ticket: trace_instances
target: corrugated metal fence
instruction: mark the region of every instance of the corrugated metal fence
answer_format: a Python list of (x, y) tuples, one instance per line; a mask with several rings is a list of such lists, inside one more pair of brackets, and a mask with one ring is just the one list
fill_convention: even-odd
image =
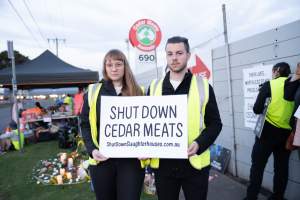
[[(300, 20), (271, 30), (270, 30), (236, 42), (229, 44), (231, 68), (231, 80), (233, 95), (233, 105), (236, 142), (237, 175), (242, 178), (249, 179), (249, 175), (251, 162), (251, 152), (254, 141), (254, 135), (250, 129), (244, 126), (244, 117), (243, 113), (244, 109), (243, 88), (243, 69), (251, 67), (257, 64), (273, 64), (284, 61), (289, 63), (294, 73), (296, 67), (296, 63), (300, 61)], [(216, 143), (220, 144), (233, 151), (233, 128), (231, 124), (232, 117), (229, 113), (228, 87), (226, 66), (225, 47), (223, 46), (212, 50), (213, 77), (214, 76), (213, 84), (223, 124), (223, 129)], [(297, 151), (294, 151), (290, 158), (289, 180), (286, 195), (287, 199), (300, 199), (300, 162)], [(263, 186), (271, 190), (273, 177), (273, 157), (271, 156), (265, 170), (263, 184)], [(234, 173), (234, 160), (230, 160), (229, 170)]]

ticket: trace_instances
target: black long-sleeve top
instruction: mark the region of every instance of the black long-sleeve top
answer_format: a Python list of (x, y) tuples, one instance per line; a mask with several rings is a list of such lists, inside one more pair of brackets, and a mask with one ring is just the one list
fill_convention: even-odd
[[(206, 106), (204, 120), (206, 127), (195, 141), (199, 144), (199, 149), (197, 153), (199, 155), (209, 148), (214, 142), (221, 131), (222, 127), (222, 125), (219, 112), (216, 101), (215, 95), (212, 87), (209, 84), (209, 98)], [(192, 76), (192, 74), (189, 70), (185, 75), (183, 80), (180, 84), (175, 91), (170, 81), (170, 72), (167, 73), (163, 81), (163, 84), (162, 95), (177, 95), (188, 94), (191, 82)]]
[(285, 94), (284, 95), (284, 99), (288, 100), (289, 101), (293, 101), (294, 99), (295, 103), (295, 107), (297, 108), (300, 104), (300, 81), (298, 80), (296, 81), (288, 82), (286, 86)]
[[(300, 81), (298, 80), (296, 81), (288, 82), (286, 86), (285, 94), (284, 95), (284, 99), (289, 101), (293, 101), (293, 99), (295, 103), (294, 106), (293, 116), (300, 105)], [(290, 121), (290, 125), (295, 128), (295, 119), (296, 118), (292, 117)]]
[(266, 99), (269, 97), (271, 97), (271, 91), (270, 82), (268, 81), (264, 83), (263, 83), (259, 90), (259, 92), (255, 103), (253, 107), (253, 112), (256, 114), (261, 114), (263, 112)]
[[(81, 120), (81, 124), (82, 134), (85, 144), (87, 151), (91, 156), (94, 149), (98, 149), (94, 144), (92, 140), (90, 124), (89, 119), (89, 113), (90, 109), (88, 103), (88, 95), (87, 92), (84, 96), (84, 102), (81, 115), (80, 114)], [(98, 95), (96, 108), (97, 118), (98, 119), (100, 118), (100, 108), (101, 108), (100, 104), (101, 96), (118, 96), (113, 85), (111, 81), (102, 81), (102, 85)], [(100, 128), (99, 119), (98, 121), (97, 119), (97, 122), (98, 132)]]

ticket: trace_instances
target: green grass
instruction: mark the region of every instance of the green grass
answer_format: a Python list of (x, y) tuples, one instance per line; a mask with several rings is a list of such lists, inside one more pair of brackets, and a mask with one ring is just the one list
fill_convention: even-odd
[[(58, 153), (64, 151), (64, 150), (58, 148), (58, 144), (56, 140), (51, 142), (48, 142), (26, 145), (23, 153), (15, 151), (6, 153), (0, 157), (0, 200), (18, 200), (22, 199), (31, 200), (52, 200), (50, 199), (59, 200), (88, 200), (95, 199), (95, 194), (91, 192), (89, 183), (66, 186), (47, 186), (40, 184), (36, 184), (36, 181), (31, 178), (32, 169), (39, 160), (47, 159), (53, 157)], [(141, 200), (156, 200), (153, 196), (142, 194)]]

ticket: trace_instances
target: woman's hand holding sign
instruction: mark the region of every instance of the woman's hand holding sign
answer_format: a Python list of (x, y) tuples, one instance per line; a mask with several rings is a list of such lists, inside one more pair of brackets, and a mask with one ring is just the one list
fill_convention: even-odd
[(97, 161), (107, 161), (105, 160), (110, 159), (101, 154), (99, 150), (95, 149), (92, 151), (92, 154), (93, 158)]

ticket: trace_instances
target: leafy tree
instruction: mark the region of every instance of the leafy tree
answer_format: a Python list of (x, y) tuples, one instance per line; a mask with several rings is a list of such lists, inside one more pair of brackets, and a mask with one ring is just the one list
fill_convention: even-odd
[[(0, 69), (2, 69), (9, 66), (10, 60), (8, 57), (7, 51), (4, 51), (0, 52)], [(16, 65), (21, 64), (30, 60), (29, 59), (28, 57), (21, 54), (17, 51), (14, 51), (15, 61), (15, 63)]]

